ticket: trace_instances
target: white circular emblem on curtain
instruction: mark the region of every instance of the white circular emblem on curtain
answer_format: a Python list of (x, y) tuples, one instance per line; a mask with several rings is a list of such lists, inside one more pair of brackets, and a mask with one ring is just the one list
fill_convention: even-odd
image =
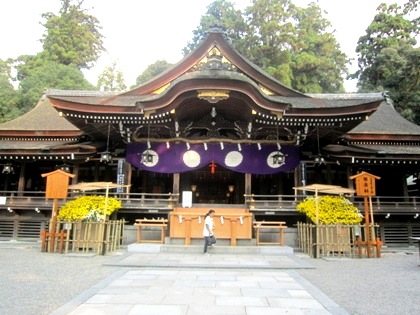
[(143, 164), (148, 167), (153, 167), (157, 165), (159, 161), (159, 156), (156, 151), (150, 149), (146, 149), (148, 150), (143, 151), (142, 156), (147, 155), (149, 155), (151, 160), (142, 161)]
[(196, 167), (200, 164), (201, 158), (199, 154), (196, 151), (190, 150), (186, 152), (185, 152), (183, 156), (183, 160), (186, 165), (191, 168)]
[(273, 161), (273, 156), (279, 153), (277, 152), (279, 151), (274, 151), (270, 153), (267, 158), (267, 164), (272, 168), (278, 168), (282, 166), (283, 165), (278, 164), (274, 164)]
[(243, 162), (243, 154), (238, 151), (232, 151), (228, 153), (225, 158), (225, 165), (231, 167), (236, 167)]

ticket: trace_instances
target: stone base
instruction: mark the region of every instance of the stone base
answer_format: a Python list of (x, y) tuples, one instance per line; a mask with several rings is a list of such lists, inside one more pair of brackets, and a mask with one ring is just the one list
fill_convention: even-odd
[[(293, 248), (288, 246), (229, 246), (217, 245), (213, 248), (209, 248), (209, 253), (220, 254), (251, 254), (274, 255), (289, 255), (294, 253)], [(203, 250), (203, 245), (191, 245), (189, 246), (183, 245), (151, 244), (145, 243), (135, 243), (128, 245), (127, 252), (146, 253), (159, 253), (163, 252), (170, 253), (201, 253)]]

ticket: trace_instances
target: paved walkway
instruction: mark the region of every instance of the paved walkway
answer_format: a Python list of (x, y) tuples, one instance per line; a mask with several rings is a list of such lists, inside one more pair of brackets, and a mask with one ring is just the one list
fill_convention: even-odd
[(216, 253), (209, 256), (197, 253), (127, 253), (106, 264), (121, 267), (114, 273), (51, 314), (63, 314), (111, 314), (163, 314), (168, 315), (183, 314), (242, 314), (246, 315), (295, 314), (348, 314), (344, 310), (301, 276), (295, 269), (312, 268), (307, 262), (300, 259), (295, 255), (272, 255), (222, 254)]

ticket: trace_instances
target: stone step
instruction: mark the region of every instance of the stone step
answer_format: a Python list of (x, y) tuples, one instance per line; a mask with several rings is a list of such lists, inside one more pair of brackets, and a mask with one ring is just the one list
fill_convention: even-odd
[[(182, 238), (172, 238), (166, 237), (165, 240), (165, 245), (185, 245), (185, 240)], [(237, 246), (256, 246), (256, 240), (254, 239), (237, 239), (236, 244), (237, 242)], [(231, 243), (230, 239), (217, 239), (217, 244), (215, 245), (222, 246), (228, 246), (232, 245), (229, 243)], [(191, 245), (197, 245), (204, 246), (204, 239), (200, 238), (201, 239), (192, 238), (190, 241)]]
[[(294, 253), (293, 248), (288, 246), (230, 246), (216, 245), (212, 248), (209, 248), (208, 252), (215, 254), (251, 254), (274, 255), (289, 255)], [(174, 245), (162, 244), (140, 243), (134, 243), (127, 246), (127, 251), (137, 253), (203, 253), (203, 245)]]

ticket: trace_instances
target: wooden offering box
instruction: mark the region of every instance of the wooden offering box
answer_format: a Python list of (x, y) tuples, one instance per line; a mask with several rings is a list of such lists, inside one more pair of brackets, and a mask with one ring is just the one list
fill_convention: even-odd
[[(236, 246), (236, 239), (252, 239), (252, 215), (247, 209), (235, 208), (211, 208), (216, 211), (213, 218), (215, 226), (214, 230), (216, 238), (231, 240), (231, 246)], [(191, 238), (203, 238), (203, 232), (205, 216), (210, 209), (204, 208), (175, 208), (173, 212), (170, 213), (170, 238), (185, 238), (185, 245), (190, 245)]]

